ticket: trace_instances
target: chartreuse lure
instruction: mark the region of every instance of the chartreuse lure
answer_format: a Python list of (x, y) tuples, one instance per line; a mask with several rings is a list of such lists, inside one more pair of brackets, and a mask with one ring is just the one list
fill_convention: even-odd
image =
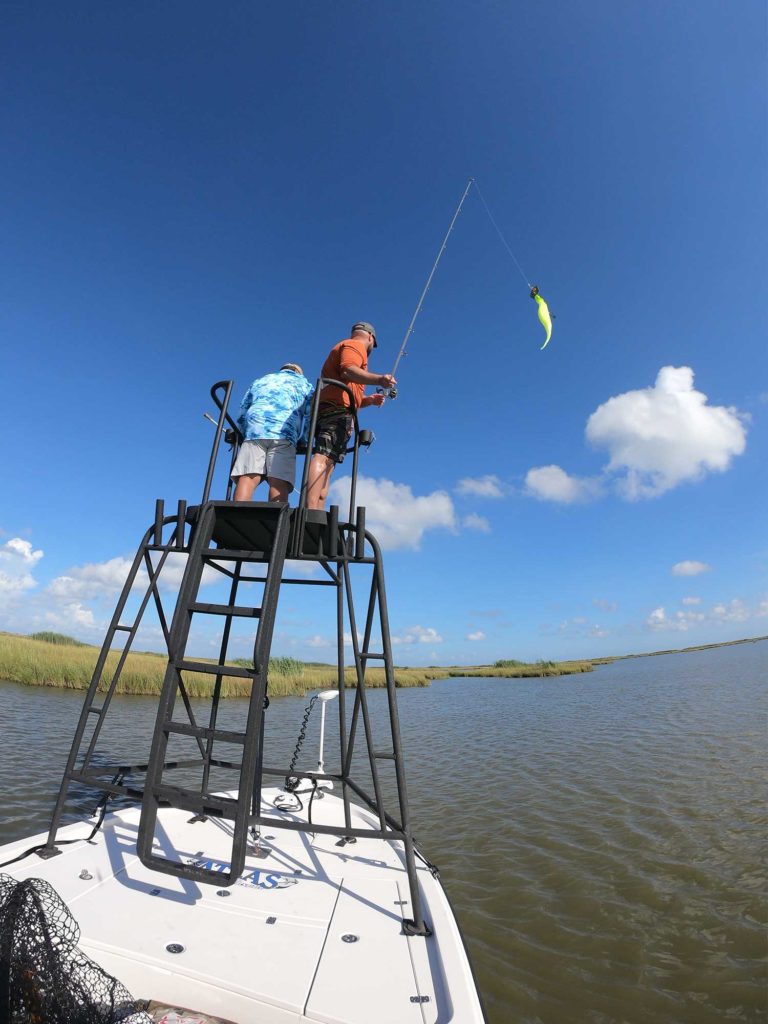
[(530, 296), (536, 301), (538, 308), (538, 318), (546, 332), (545, 343), (541, 346), (541, 351), (545, 348), (551, 339), (552, 331), (552, 318), (547, 303), (539, 293), (538, 287), (535, 284), (531, 289)]

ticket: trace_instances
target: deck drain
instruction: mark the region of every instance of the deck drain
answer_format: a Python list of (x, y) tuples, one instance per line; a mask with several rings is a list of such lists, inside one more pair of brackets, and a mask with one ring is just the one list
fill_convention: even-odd
[(185, 948), (182, 944), (178, 943), (168, 943), (165, 948), (169, 953), (175, 954), (179, 954), (185, 952)]
[(220, 897), (228, 897), (232, 894), (229, 890), (223, 889), (219, 889), (221, 890), (217, 890), (216, 895)]
[(350, 943), (356, 943), (359, 939), (359, 935), (348, 933), (341, 936), (343, 942)]

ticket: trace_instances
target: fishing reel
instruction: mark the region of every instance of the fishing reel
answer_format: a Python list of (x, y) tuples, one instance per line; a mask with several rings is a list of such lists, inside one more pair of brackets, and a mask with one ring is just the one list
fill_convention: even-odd
[(376, 392), (378, 394), (384, 395), (386, 397), (394, 400), (397, 396), (398, 392), (397, 385), (389, 389), (386, 389), (382, 387), (377, 387)]

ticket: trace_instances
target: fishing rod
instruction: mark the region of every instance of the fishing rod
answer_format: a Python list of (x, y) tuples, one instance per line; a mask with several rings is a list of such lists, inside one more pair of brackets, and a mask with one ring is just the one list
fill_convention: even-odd
[[(454, 214), (449, 227), (433, 265), (428, 278), (406, 332), (391, 373), (394, 377), (401, 359), (407, 354), (406, 349), (410, 336), (413, 332), (415, 323), (420, 313), (426, 296), (453, 229), (469, 192), (474, 182), (474, 178), (470, 178)], [(387, 394), (392, 399), (396, 398), (397, 390), (396, 386), (389, 389), (380, 389), (380, 393)]]
[[(536, 302), (538, 309), (538, 317), (546, 332), (546, 339), (542, 348), (546, 347), (550, 339), (552, 331), (552, 316), (537, 286), (530, 281), (494, 218), (482, 192), (475, 179), (471, 177), (468, 181), (463, 194), (451, 221), (405, 334), (404, 338), (391, 372), (394, 378), (401, 359), (407, 354), (406, 349), (417, 319), (423, 307), (424, 301), (453, 229), (467, 197), (473, 185), (494, 229), (513, 261), (521, 277), (530, 290), (529, 295)], [(397, 396), (397, 386), (387, 389), (378, 387), (377, 391), (393, 399)]]

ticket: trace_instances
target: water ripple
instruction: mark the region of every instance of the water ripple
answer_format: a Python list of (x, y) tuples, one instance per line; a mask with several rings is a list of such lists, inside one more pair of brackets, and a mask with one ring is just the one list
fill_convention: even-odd
[[(766, 885), (763, 850), (767, 819), (764, 768), (768, 645), (764, 644), (620, 662), (586, 676), (544, 680), (446, 680), (425, 690), (401, 691), (399, 705), (407, 761), (412, 818), (424, 853), (437, 862), (465, 932), (492, 1024), (654, 1024), (669, 1021), (691, 1024), (766, 1021)], [(0, 750), (1, 840), (45, 829), (81, 700), (77, 694), (5, 685), (1, 688), (4, 743)], [(274, 700), (268, 716), (268, 762), (288, 761), (305, 700)], [(121, 698), (127, 724), (112, 738), (125, 757), (144, 758), (154, 704), (144, 698)], [(373, 715), (384, 712), (385, 695), (374, 692), (369, 698)], [(224, 729), (239, 713), (235, 701), (221, 715)]]

